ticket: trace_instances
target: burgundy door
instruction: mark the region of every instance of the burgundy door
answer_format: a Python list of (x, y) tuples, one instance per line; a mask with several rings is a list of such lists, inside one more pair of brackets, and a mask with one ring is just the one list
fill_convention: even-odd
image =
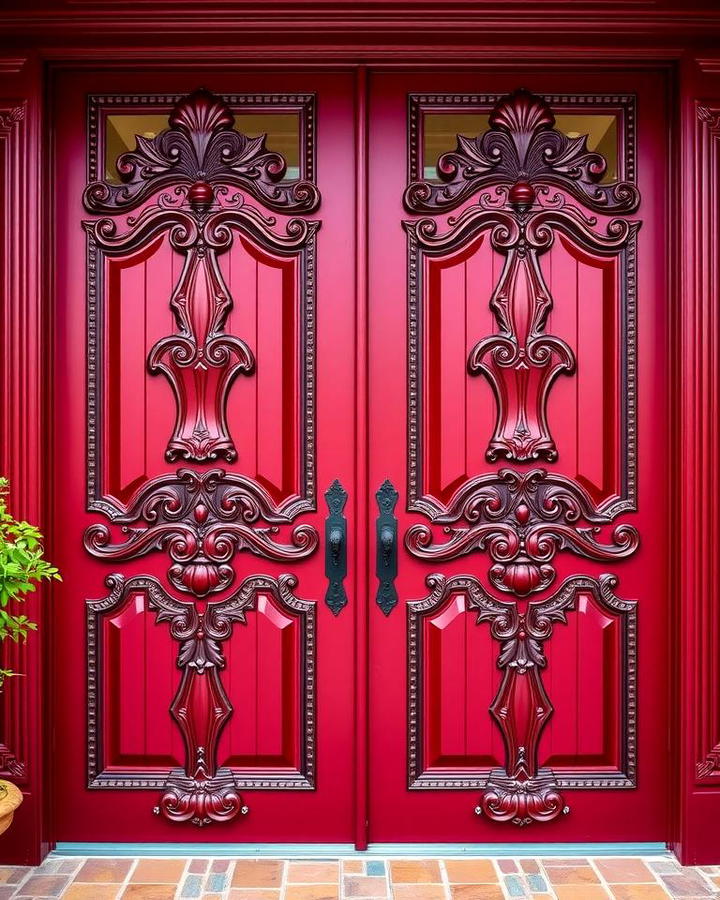
[[(55, 330), (56, 550), (66, 577), (57, 604), (54, 674), (56, 729), (53, 763), (57, 839), (66, 841), (351, 840), (353, 743), (346, 712), (353, 707), (353, 610), (345, 608), (353, 571), (341, 525), (353, 515), (353, 360), (354, 296), (348, 273), (353, 263), (353, 79), (346, 74), (226, 76), (214, 93), (196, 88), (206, 79), (170, 71), (148, 92), (148, 77), (72, 76), (59, 81), (54, 103), (57, 140), (55, 172), (58, 299)], [(322, 542), (330, 507), (334, 515), (330, 590)]]
[[(370, 116), (370, 482), (380, 505), (378, 533), (385, 527), (387, 554), (378, 553), (378, 593), (371, 613), (371, 841), (602, 841), (665, 840), (668, 658), (665, 292), (665, 141), (660, 86), (648, 78), (455, 75), (415, 75), (379, 74), (372, 80)], [(397, 520), (397, 568), (392, 560), (394, 516)]]

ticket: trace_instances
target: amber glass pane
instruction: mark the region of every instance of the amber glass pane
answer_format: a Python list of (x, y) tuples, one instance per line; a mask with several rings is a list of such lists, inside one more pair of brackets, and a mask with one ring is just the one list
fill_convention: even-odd
[[(459, 113), (449, 112), (425, 113), (423, 117), (423, 163), (424, 179), (437, 180), (436, 166), (439, 157), (444, 153), (456, 149), (456, 134), (473, 137), (483, 134), (489, 128), (488, 115), (483, 113)], [(618, 123), (616, 114), (587, 112), (589, 113), (556, 114), (556, 128), (570, 137), (588, 134), (588, 147), (601, 153), (607, 161), (607, 169), (602, 181), (615, 181), (618, 175)]]
[[(235, 129), (248, 136), (255, 137), (263, 133), (267, 134), (266, 146), (271, 150), (281, 153), (287, 162), (286, 181), (300, 178), (300, 124), (298, 112), (255, 112), (250, 113), (235, 113)], [(159, 132), (168, 127), (167, 113), (114, 113), (106, 117), (105, 136), (105, 180), (111, 183), (120, 183), (115, 163), (119, 155), (135, 148), (135, 136), (139, 135), (150, 138), (155, 137)]]

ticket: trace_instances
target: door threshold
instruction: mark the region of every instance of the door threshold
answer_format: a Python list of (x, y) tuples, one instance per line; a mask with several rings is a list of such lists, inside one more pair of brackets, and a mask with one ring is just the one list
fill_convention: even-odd
[(271, 857), (323, 859), (339, 857), (456, 857), (460, 856), (511, 857), (663, 856), (670, 853), (665, 844), (660, 842), (596, 843), (483, 843), (473, 844), (451, 843), (371, 843), (365, 851), (357, 851), (352, 844), (336, 843), (132, 843), (58, 842), (54, 851), (55, 856), (168, 857)]

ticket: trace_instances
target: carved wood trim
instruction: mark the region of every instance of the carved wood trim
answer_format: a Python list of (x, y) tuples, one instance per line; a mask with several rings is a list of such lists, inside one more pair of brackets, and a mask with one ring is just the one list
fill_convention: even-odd
[[(259, 94), (225, 93), (218, 95), (230, 108), (237, 111), (276, 108), (280, 111), (297, 111), (300, 118), (300, 180), (316, 182), (315, 146), (316, 124), (316, 98), (314, 93), (282, 94)], [(88, 182), (96, 182), (102, 178), (101, 154), (103, 139), (101, 134), (102, 114), (105, 110), (115, 111), (142, 110), (146, 108), (171, 111), (185, 95), (179, 94), (95, 94), (88, 97)]]
[[(539, 94), (555, 111), (565, 114), (587, 108), (606, 109), (610, 108), (620, 110), (623, 131), (622, 152), (619, 157), (620, 168), (619, 178), (635, 183), (636, 177), (636, 97), (632, 94)], [(499, 93), (473, 94), (447, 94), (409, 93), (408, 101), (409, 142), (408, 147), (408, 183), (422, 180), (423, 174), (421, 167), (422, 151), (422, 135), (421, 130), (422, 114), (424, 110), (459, 109), (489, 113), (503, 95)]]
[[(26, 101), (2, 100), (0, 104), (0, 203), (4, 244), (0, 249), (0, 306), (2, 345), (2, 376), (0, 414), (0, 441), (1, 473), (11, 480), (13, 509), (21, 516), (28, 516), (37, 521), (39, 514), (40, 457), (35, 453), (40, 437), (38, 432), (40, 387), (39, 316), (35, 308), (32, 240), (30, 147)], [(32, 677), (14, 678), (0, 696), (0, 775), (22, 786), (29, 782), (30, 722), (35, 695)], [(6, 641), (1, 645), (4, 664), (15, 671), (28, 674), (31, 657), (25, 644)], [(17, 72), (24, 60), (4, 59), (5, 73)], [(37, 622), (37, 611), (29, 614)], [(31, 597), (31, 605), (36, 608), (36, 601)]]
[(680, 492), (684, 522), (681, 583), (690, 608), (683, 612), (683, 619), (690, 631), (691, 659), (684, 662), (695, 674), (686, 673), (695, 707), (692, 715), (694, 780), (697, 785), (717, 785), (720, 781), (720, 610), (718, 603), (716, 471), (720, 450), (715, 392), (710, 385), (715, 383), (720, 366), (720, 354), (716, 340), (706, 338), (717, 333), (720, 302), (720, 268), (717, 263), (720, 228), (720, 102), (695, 103), (695, 181), (689, 205), (691, 219), (690, 236), (691, 245), (683, 293), (694, 299), (687, 308), (683, 352), (684, 389), (682, 395), (681, 434), (693, 437), (681, 442), (683, 482), (685, 489)]

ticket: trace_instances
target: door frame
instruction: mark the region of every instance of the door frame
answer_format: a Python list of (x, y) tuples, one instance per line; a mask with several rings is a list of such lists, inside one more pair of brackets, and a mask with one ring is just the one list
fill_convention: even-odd
[[(6, 252), (0, 256), (5, 288), (0, 287), (2, 468), (15, 486), (13, 501), (17, 512), (44, 525), (52, 520), (52, 485), (44, 459), (52, 413), (52, 396), (53, 266), (43, 262), (51, 257), (54, 235), (48, 211), (52, 190), (52, 122), (47, 121), (46, 99), (59, 70), (145, 66), (149, 72), (177, 63), (203, 69), (290, 69), (353, 68), (356, 72), (356, 146), (364, 148), (367, 137), (366, 103), (367, 68), (471, 69), (488, 75), (518, 64), (528, 69), (629, 71), (635, 68), (654, 69), (667, 80), (673, 126), (668, 137), (668, 284), (680, 302), (669, 309), (671, 392), (666, 440), (672, 477), (670, 519), (675, 523), (669, 596), (681, 599), (671, 611), (670, 632), (678, 637), (666, 648), (672, 673), (670, 746), (672, 783), (657, 788), (669, 791), (673, 804), (666, 839), (684, 864), (720, 862), (720, 849), (705, 826), (720, 815), (720, 592), (713, 555), (720, 518), (708, 492), (718, 489), (713, 473), (720, 468), (720, 432), (714, 425), (714, 386), (720, 378), (720, 350), (711, 337), (720, 325), (720, 268), (712, 260), (720, 235), (720, 54), (704, 43), (720, 33), (720, 15), (695, 15), (645, 13), (640, 31), (633, 11), (616, 15), (615, 46), (601, 45), (595, 34), (593, 3), (582, 3), (573, 17), (513, 17), (513, 36), (500, 45), (507, 24), (480, 13), (469, 25), (461, 10), (442, 11), (443, 35), (437, 35), (438, 16), (418, 7), (409, 36), (398, 38), (397, 4), (382, 4), (370, 38), (358, 30), (340, 1), (322, 11), (294, 7), (301, 37), (289, 35), (287, 24), (269, 24), (260, 9), (243, 14), (232, 29), (223, 21), (199, 43), (192, 22), (174, 23), (172, 44), (153, 52), (139, 44), (171, 25), (170, 13), (157, 13), (144, 36), (116, 26), (108, 48), (96, 48), (108, 22), (103, 9), (88, 4), (81, 24), (62, 11), (34, 16), (0, 12), (9, 26), (0, 48), (0, 70), (4, 74), (0, 109), (0, 168), (5, 200), (1, 208)], [(61, 615), (48, 588), (30, 608), (41, 628), (14, 663), (29, 675), (0, 717), (5, 746), (0, 746), (0, 767), (19, 778), (27, 798), (2, 848), (3, 862), (36, 863), (54, 846), (48, 781), (53, 778), (51, 737), (53, 712), (45, 703), (54, 616)], [(367, 618), (355, 603), (361, 651), (356, 687), (357, 705), (355, 839), (359, 850), (367, 845), (367, 638)], [(367, 253), (365, 236), (356, 250), (357, 326), (357, 424), (362, 428), (366, 409)], [(354, 523), (357, 571), (356, 596), (368, 595), (367, 498), (358, 497), (359, 520)], [(363, 155), (353, 177), (363, 198), (367, 174)], [(357, 470), (361, 475), (367, 463), (367, 434), (363, 427)], [(467, 47), (473, 29), (495, 43)], [(225, 46), (230, 32), (237, 46), (218, 51), (212, 45)], [(543, 48), (531, 49), (542, 31)], [(431, 45), (422, 28), (436, 37)]]

